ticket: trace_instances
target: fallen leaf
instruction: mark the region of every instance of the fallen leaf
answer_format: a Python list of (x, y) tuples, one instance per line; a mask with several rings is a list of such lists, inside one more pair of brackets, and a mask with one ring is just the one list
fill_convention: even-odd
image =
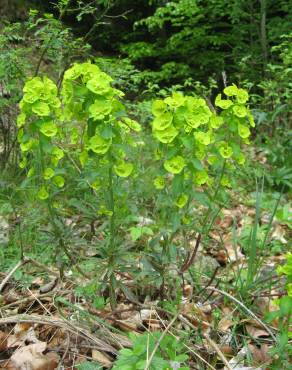
[(261, 328), (256, 327), (256, 326), (251, 325), (247, 325), (245, 326), (247, 333), (253, 338), (257, 338), (255, 339), (262, 337), (269, 337), (270, 335), (267, 331)]
[(109, 367), (112, 365), (112, 362), (106, 355), (99, 351), (95, 349), (93, 349), (92, 352), (92, 359), (97, 362), (101, 364), (103, 366), (108, 368)]
[(284, 227), (279, 224), (274, 228), (274, 230), (271, 236), (271, 239), (274, 240), (280, 241), (283, 244), (287, 244), (287, 240), (285, 238), (285, 231)]
[(222, 353), (228, 356), (231, 356), (233, 354), (233, 350), (231, 346), (227, 345), (223, 345), (221, 346), (220, 347), (220, 351), (221, 349)]
[(269, 349), (270, 349), (267, 344), (263, 344), (259, 347), (252, 344), (249, 344), (248, 347), (252, 355), (252, 357), (255, 363), (255, 365), (266, 364), (267, 364), (271, 363), (272, 359), (268, 353)]
[(7, 348), (7, 339), (8, 335), (4, 332), (0, 331), (0, 351), (5, 351)]
[(15, 368), (15, 370), (53, 370), (57, 368), (58, 364), (55, 358), (51, 358), (51, 356), (43, 355), (43, 353), (46, 349), (47, 345), (45, 342), (39, 342), (20, 348), (18, 348), (11, 357), (9, 363), (10, 368)]
[(40, 287), (39, 291), (41, 292), (39, 293), (47, 293), (54, 289), (58, 281), (58, 277), (55, 277), (53, 280), (44, 285)]
[(230, 327), (234, 324), (231, 318), (227, 317), (223, 317), (218, 324), (218, 329), (223, 332), (227, 331)]

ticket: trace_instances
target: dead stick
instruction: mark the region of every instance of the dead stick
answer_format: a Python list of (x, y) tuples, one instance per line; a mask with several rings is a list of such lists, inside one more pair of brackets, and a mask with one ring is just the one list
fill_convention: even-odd
[(222, 294), (224, 296), (225, 296), (231, 300), (236, 303), (245, 311), (267, 331), (273, 339), (275, 341), (277, 340), (275, 336), (268, 326), (261, 320), (248, 308), (240, 301), (239, 300), (228, 293), (219, 289), (218, 289), (211, 287), (207, 287), (206, 289)]
[(47, 325), (55, 326), (68, 331), (75, 335), (81, 336), (85, 339), (89, 340), (96, 344), (99, 348), (101, 350), (112, 353), (116, 355), (118, 351), (114, 347), (107, 343), (101, 340), (93, 335), (85, 329), (78, 326), (76, 322), (72, 323), (67, 320), (63, 319), (63, 320), (52, 317), (32, 315), (27, 315), (23, 314), (5, 318), (0, 318), (0, 326), (15, 323), (33, 323)]
[[(41, 299), (52, 296), (57, 295), (58, 292), (54, 291), (49, 292), (35, 295), (28, 296), (10, 303), (6, 305), (0, 307), (0, 310), (5, 310), (9, 308), (14, 306), (18, 306), (35, 300), (37, 297), (37, 299)], [(65, 295), (71, 293), (71, 291), (69, 290), (63, 290), (61, 295), (59, 296)]]
[[(232, 369), (229, 364), (222, 352), (215, 342), (206, 334), (202, 333), (203, 336), (215, 351), (218, 355), (227, 368), (228, 370), (232, 370)], [(192, 328), (196, 330), (197, 328), (190, 322), (187, 319), (181, 315), (178, 316), (179, 320), (180, 320)]]
[(0, 285), (0, 293), (1, 293), (5, 286), (16, 271), (25, 264), (29, 262), (29, 259), (25, 257), (19, 261), (11, 270), (7, 275), (2, 281)]
[(38, 261), (31, 258), (28, 258), (29, 262), (33, 264), (43, 270), (47, 271), (48, 273), (49, 274), (55, 276), (59, 278), (60, 276), (61, 275), (57, 272), (53, 271), (47, 267), (47, 266), (43, 264)]
[(225, 365), (228, 370), (232, 370), (234, 368), (231, 368), (230, 364), (229, 364), (224, 355), (218, 346), (207, 334), (203, 334), (203, 336), (215, 351), (218, 355), (222, 361)]
[(161, 342), (167, 333), (170, 329), (171, 327), (177, 319), (178, 315), (176, 315), (169, 323), (160, 337), (156, 343), (156, 344), (145, 366), (144, 370), (148, 370), (150, 367), (150, 366), (155, 354), (159, 347)]

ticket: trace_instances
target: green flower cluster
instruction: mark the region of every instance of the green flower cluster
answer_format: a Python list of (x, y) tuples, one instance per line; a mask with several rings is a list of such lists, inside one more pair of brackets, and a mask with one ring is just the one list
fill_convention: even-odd
[(118, 99), (124, 95), (121, 91), (116, 89), (111, 86), (112, 78), (108, 75), (100, 70), (96, 65), (87, 62), (80, 64), (76, 64), (66, 71), (64, 75), (63, 87), (61, 92), (64, 104), (64, 119), (70, 121), (74, 120), (87, 121), (87, 130), (85, 130), (82, 139), (83, 149), (80, 155), (81, 164), (84, 165), (90, 159), (90, 153), (95, 153), (106, 161), (106, 155), (109, 154), (113, 162), (113, 168), (116, 174), (121, 177), (127, 177), (133, 172), (133, 164), (125, 160), (126, 156), (126, 149), (128, 145), (135, 146), (135, 142), (128, 134), (131, 130), (137, 132), (141, 131), (140, 125), (135, 121), (127, 117), (124, 106)]
[(26, 83), (23, 90), (24, 94), (19, 106), (21, 111), (17, 119), (18, 133), (18, 139), (22, 153), (22, 159), (20, 163), (20, 168), (27, 168), (29, 153), (33, 153), (33, 160), (26, 176), (31, 177), (39, 173), (42, 178), (42, 185), (39, 189), (38, 193), (38, 197), (43, 200), (49, 198), (49, 188), (54, 187), (60, 188), (64, 186), (65, 181), (62, 175), (62, 170), (57, 168), (60, 160), (64, 155), (63, 151), (53, 143), (53, 139), (60, 134), (57, 123), (61, 115), (61, 103), (58, 97), (58, 93), (57, 86), (51, 80), (46, 77), (42, 78), (36, 77)]
[[(215, 105), (221, 111), (217, 112), (214, 107), (210, 108), (204, 99), (193, 96), (185, 96), (181, 93), (177, 92), (163, 100), (154, 100), (152, 107), (152, 111), (154, 118), (152, 122), (152, 129), (153, 135), (158, 142), (157, 159), (162, 160), (161, 174), (154, 181), (154, 186), (158, 189), (163, 189), (166, 184), (167, 173), (185, 178), (182, 183), (191, 183), (196, 186), (209, 185), (213, 184), (213, 178), (209, 175), (212, 171), (210, 167), (218, 167), (225, 162), (229, 168), (233, 168), (235, 164), (244, 164), (245, 158), (241, 151), (242, 143), (249, 144), (248, 138), (250, 134), (250, 126), (255, 127), (252, 115), (246, 104), (248, 100), (248, 92), (233, 85), (225, 88), (224, 92), (227, 98), (223, 100), (221, 93), (216, 97)], [(187, 204), (188, 197), (183, 188), (175, 203), (181, 208)], [(224, 175), (221, 180), (222, 186), (230, 186), (229, 179)]]
[[(80, 64), (75, 64), (65, 72), (61, 93), (61, 99), (59, 99), (57, 86), (48, 78), (35, 77), (26, 83), (23, 90), (24, 95), (19, 105), (20, 113), (17, 120), (17, 124), (19, 129), (18, 138), (23, 155), (20, 165), (24, 169), (28, 164), (28, 153), (33, 153), (33, 164), (28, 171), (28, 176), (41, 175), (42, 183), (38, 193), (39, 198), (44, 200), (49, 197), (51, 187), (55, 186), (62, 189), (66, 181), (61, 174), (65, 171), (57, 167), (60, 160), (64, 155), (63, 151), (55, 145), (56, 141), (69, 133), (65, 130), (67, 121), (72, 144), (81, 144), (80, 161), (82, 166), (86, 164), (93, 154), (98, 155), (101, 163), (106, 163), (110, 161), (116, 174), (121, 177), (127, 177), (132, 173), (134, 166), (126, 160), (128, 146), (135, 146), (135, 142), (129, 132), (133, 131), (138, 132), (142, 130), (140, 124), (126, 116), (125, 108), (119, 99), (124, 94), (111, 86), (112, 78), (93, 64), (88, 62)], [(98, 179), (92, 182), (92, 187), (98, 187)]]

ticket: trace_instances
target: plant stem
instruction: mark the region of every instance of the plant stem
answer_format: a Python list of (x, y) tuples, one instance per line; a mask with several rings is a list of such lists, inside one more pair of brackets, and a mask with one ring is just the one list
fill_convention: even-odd
[[(209, 218), (210, 214), (212, 210), (212, 204), (215, 202), (218, 195), (218, 193), (221, 187), (221, 182), (224, 175), (225, 170), (226, 166), (226, 160), (225, 158), (220, 172), (219, 180), (217, 184), (216, 188), (213, 195), (210, 200), (210, 204), (207, 211), (202, 224), (202, 230), (201, 234), (204, 235), (205, 229), (207, 225), (207, 222)], [(210, 226), (208, 229), (208, 234), (210, 230)]]
[(263, 181), (262, 183), (262, 187), (260, 190), (257, 183), (256, 204), (256, 211), (254, 224), (251, 235), (250, 240), (248, 260), (247, 282), (246, 283), (246, 293), (253, 282), (255, 277), (257, 266), (258, 268), (258, 264), (256, 261), (256, 257), (258, 246), (257, 235), (258, 231), (258, 227), (260, 219), (261, 207), (261, 202), (263, 191)]
[(113, 252), (115, 245), (115, 206), (114, 201), (113, 182), (113, 174), (112, 165), (110, 165), (109, 170), (108, 176), (109, 184), (109, 207), (111, 212), (110, 219), (110, 251)]
[(110, 235), (109, 244), (109, 256), (108, 261), (109, 273), (108, 278), (109, 282), (110, 302), (112, 309), (116, 309), (116, 302), (115, 289), (114, 287), (116, 282), (114, 273), (115, 255), (115, 214), (114, 193), (113, 174), (112, 159), (110, 155), (109, 162), (110, 160), (110, 165), (108, 173), (109, 198), (109, 207), (111, 212), (110, 219), (110, 227), (109, 231)]

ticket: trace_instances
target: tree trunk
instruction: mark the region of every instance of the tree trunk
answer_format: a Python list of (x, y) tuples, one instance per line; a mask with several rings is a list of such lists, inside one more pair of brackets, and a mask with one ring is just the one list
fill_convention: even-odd
[(267, 4), (267, 0), (260, 0), (260, 39), (262, 51), (263, 61), (263, 71), (264, 73), (268, 62), (268, 46), (267, 42), (266, 25), (266, 18)]

